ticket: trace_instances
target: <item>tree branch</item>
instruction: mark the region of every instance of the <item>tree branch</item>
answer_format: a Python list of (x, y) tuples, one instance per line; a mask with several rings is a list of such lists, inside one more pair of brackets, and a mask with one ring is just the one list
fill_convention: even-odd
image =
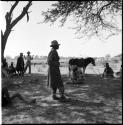
[(9, 13), (11, 17), (11, 15), (16, 6), (18, 5), (19, 1), (16, 1), (12, 6)]
[(109, 2), (109, 3), (101, 7), (97, 13), (97, 15), (100, 15), (103, 9), (108, 6), (112, 4), (112, 1)]
[(26, 6), (25, 8), (24, 6), (22, 13), (14, 20), (13, 21), (11, 24), (11, 28), (13, 28), (25, 15), (29, 13), (27, 12), (29, 8), (32, 4), (32, 1), (29, 1), (27, 5)]

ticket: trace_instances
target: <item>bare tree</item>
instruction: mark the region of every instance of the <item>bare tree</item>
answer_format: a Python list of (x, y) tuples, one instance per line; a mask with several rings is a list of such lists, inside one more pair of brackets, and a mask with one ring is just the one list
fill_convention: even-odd
[(2, 31), (1, 29), (1, 44), (2, 42), (1, 48), (2, 46), (1, 53), (2, 60), (4, 57), (4, 53), (7, 41), (8, 38), (14, 26), (26, 15), (27, 15), (27, 23), (29, 21), (29, 17), (28, 13), (30, 13), (28, 11), (31, 5), (32, 5), (32, 1), (29, 1), (25, 6), (24, 8), (23, 6), (23, 9), (20, 15), (18, 15), (14, 20), (13, 17), (13, 13), (15, 9), (19, 3), (19, 1), (15, 1), (11, 7), (8, 13), (7, 11), (5, 17), (6, 22), (6, 26), (5, 31)]
[(87, 0), (89, 1), (85, 1), (81, 0), (83, 1), (58, 1), (54, 4), (52, 4), (52, 8), (51, 8), (44, 12), (43, 10), (42, 14), (44, 17), (43, 23), (51, 22), (51, 24), (52, 24), (57, 21), (60, 21), (61, 26), (64, 26), (65, 22), (71, 17), (73, 18), (73, 21), (75, 21), (75, 27), (72, 28), (76, 30), (76, 35), (77, 33), (79, 37), (77, 38), (80, 38), (84, 36), (90, 36), (88, 37), (95, 35), (99, 36), (102, 35), (103, 32), (108, 34), (108, 35), (107, 39), (110, 36), (115, 35), (119, 32), (121, 31), (116, 20), (118, 16), (122, 17), (122, 0), (117, 0), (97, 1)]

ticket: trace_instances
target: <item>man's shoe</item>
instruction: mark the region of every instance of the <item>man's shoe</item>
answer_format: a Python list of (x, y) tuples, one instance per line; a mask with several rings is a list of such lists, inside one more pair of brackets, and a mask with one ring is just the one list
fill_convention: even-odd
[(36, 99), (32, 99), (30, 103), (36, 103)]
[(59, 100), (59, 98), (55, 95), (52, 96), (53, 100)]
[(65, 100), (66, 98), (64, 95), (60, 97), (60, 100)]

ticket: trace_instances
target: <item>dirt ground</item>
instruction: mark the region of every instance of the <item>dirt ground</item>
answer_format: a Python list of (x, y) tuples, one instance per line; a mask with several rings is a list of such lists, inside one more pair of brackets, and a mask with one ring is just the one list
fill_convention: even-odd
[(122, 79), (103, 79), (98, 75), (90, 74), (86, 74), (85, 79), (82, 84), (68, 84), (69, 79), (67, 75), (62, 75), (62, 78), (64, 82), (65, 88), (65, 93), (68, 99), (64, 102), (56, 101), (52, 100), (51, 96), (51, 92), (50, 88), (47, 87), (47, 75), (34, 73), (30, 75), (30, 76), (26, 74), (24, 78), (18, 77), (13, 78), (13, 83), (9, 88), (9, 92), (12, 94), (16, 92), (17, 92), (21, 93), (25, 98), (33, 99), (37, 99), (35, 104), (31, 104), (29, 105), (22, 102), (21, 100), (15, 99), (13, 105), (9, 107), (3, 108), (2, 109), (2, 123), (5, 124), (21, 124), (34, 123), (38, 124), (43, 123), (84, 123), (82, 124), (92, 123), (96, 124), (103, 123), (111, 123), (113, 124), (118, 123), (122, 124)]

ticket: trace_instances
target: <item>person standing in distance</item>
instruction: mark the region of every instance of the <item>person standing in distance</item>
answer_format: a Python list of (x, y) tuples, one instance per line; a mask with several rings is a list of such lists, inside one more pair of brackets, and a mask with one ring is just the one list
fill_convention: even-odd
[(26, 72), (26, 71), (29, 66), (29, 74), (31, 74), (31, 61), (33, 58), (30, 54), (30, 52), (28, 50), (26, 58), (24, 55), (24, 57), (27, 61), (26, 60), (26, 65), (24, 69), (24, 72)]
[(19, 75), (23, 76), (24, 74), (24, 64), (23, 53), (20, 53), (20, 55), (17, 60), (16, 69), (18, 73), (18, 75)]
[[(52, 98), (55, 100), (61, 99), (65, 99), (66, 97), (64, 95), (64, 87), (63, 82), (61, 78), (61, 75), (59, 67), (60, 66), (59, 59), (60, 59), (57, 52), (57, 49), (59, 49), (59, 45), (61, 44), (57, 44), (59, 43), (55, 40), (54, 39), (51, 43), (50, 47), (52, 47), (51, 51), (49, 52), (47, 61), (48, 63), (48, 86), (50, 86), (50, 89), (51, 87), (53, 93)], [(60, 97), (59, 99), (56, 95), (57, 88), (58, 89), (59, 89)]]

